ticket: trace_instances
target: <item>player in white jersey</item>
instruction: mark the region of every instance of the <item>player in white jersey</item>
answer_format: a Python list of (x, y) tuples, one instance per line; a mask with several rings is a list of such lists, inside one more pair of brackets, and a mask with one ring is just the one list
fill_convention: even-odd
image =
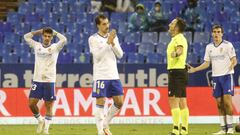
[[(98, 130), (98, 135), (111, 135), (109, 128), (109, 123), (113, 118), (115, 114), (119, 111), (122, 106), (123, 102), (123, 92), (122, 85), (119, 79), (119, 77), (116, 58), (120, 58), (123, 56), (123, 52), (119, 44), (118, 38), (117, 38), (115, 29), (109, 32), (109, 21), (107, 17), (101, 14), (95, 18), (95, 22), (99, 31), (89, 37), (89, 43), (90, 51), (93, 56), (93, 89), (92, 96), (96, 98), (96, 110), (95, 114), (97, 130)], [(109, 109), (105, 117), (104, 116), (104, 106), (106, 97), (112, 97), (114, 102)]]
[[(58, 55), (60, 51), (66, 43), (67, 41), (66, 37), (52, 29), (48, 27), (47, 27), (40, 30), (30, 32), (24, 35), (24, 38), (31, 48), (33, 48), (35, 53), (35, 62), (34, 71), (33, 82), (30, 93), (29, 98), (29, 106), (34, 116), (38, 121), (37, 133), (41, 133), (43, 130), (44, 134), (49, 134), (48, 130), (52, 119), (52, 111), (53, 101), (56, 99), (54, 89), (55, 91), (56, 71), (56, 67)], [(39, 112), (39, 108), (38, 108), (37, 104), (42, 98), (45, 102), (46, 112), (45, 121)], [(42, 43), (36, 41), (31, 38), (36, 35), (42, 35)], [(53, 36), (57, 36), (60, 40), (56, 43), (51, 43)]]
[(219, 112), (220, 118), (220, 122), (221, 130), (218, 132), (212, 134), (214, 135), (232, 134), (234, 133), (233, 126), (233, 117), (232, 96), (234, 93), (234, 85), (233, 81), (234, 67), (236, 66), (237, 62), (235, 51), (234, 47), (233, 47), (232, 43), (222, 39), (223, 34), (223, 30), (222, 26), (218, 25), (214, 25), (212, 28), (212, 34), (213, 42), (207, 45), (204, 58), (204, 63), (203, 63), (199, 66), (194, 68), (190, 66), (191, 67), (189, 71), (191, 73), (205, 69), (209, 67), (209, 66), (211, 62), (212, 67), (213, 87), (213, 95), (216, 99), (217, 105)]

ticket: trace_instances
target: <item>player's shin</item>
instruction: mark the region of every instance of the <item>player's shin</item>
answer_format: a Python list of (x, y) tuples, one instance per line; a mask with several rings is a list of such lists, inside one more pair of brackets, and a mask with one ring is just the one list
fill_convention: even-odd
[(118, 106), (114, 104), (112, 104), (108, 111), (108, 112), (105, 119), (104, 120), (104, 128), (108, 128), (109, 123), (110, 123), (113, 118), (119, 111), (121, 107)]
[(95, 114), (96, 124), (98, 132), (98, 135), (100, 135), (104, 133), (103, 131), (103, 127), (104, 115), (104, 106), (102, 105), (96, 105), (96, 110)]

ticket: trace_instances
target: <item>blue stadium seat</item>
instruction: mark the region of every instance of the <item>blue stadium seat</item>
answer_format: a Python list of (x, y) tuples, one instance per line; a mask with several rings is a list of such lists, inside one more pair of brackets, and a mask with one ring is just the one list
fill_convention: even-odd
[(159, 64), (164, 62), (163, 57), (161, 54), (155, 53), (149, 53), (147, 54), (146, 63), (153, 64)]
[(152, 43), (147, 42), (143, 42), (142, 44), (141, 42), (138, 48), (138, 52), (143, 55), (145, 56), (149, 53), (153, 53), (155, 50), (155, 45)]
[(170, 42), (171, 41), (171, 37), (168, 32), (160, 32), (159, 35), (159, 42), (162, 43), (166, 44)]
[(164, 55), (166, 54), (167, 46), (167, 44), (162, 43), (158, 43), (158, 45), (156, 47), (156, 52), (161, 54)]
[(41, 16), (37, 13), (29, 13), (31, 14), (26, 14), (25, 17), (25, 22), (40, 22), (41, 18)]
[(196, 43), (204, 43), (209, 42), (210, 38), (210, 33), (208, 32), (196, 32), (195, 31), (194, 36), (193, 42)]
[(13, 27), (11, 23), (9, 22), (0, 22), (0, 32), (13, 32)]
[(136, 43), (140, 43), (140, 33), (138, 32), (134, 32), (132, 33), (126, 33), (124, 40), (124, 42), (129, 42)]
[(144, 63), (144, 56), (140, 54), (136, 53), (127, 53), (127, 63), (134, 64), (140, 64)]
[(198, 55), (195, 53), (190, 53), (188, 54), (187, 63), (190, 64), (198, 64)]
[(188, 43), (192, 43), (192, 35), (193, 37), (192, 32), (184, 32), (184, 36), (185, 36), (188, 42)]
[(23, 15), (15, 12), (8, 12), (7, 17), (7, 22), (9, 22), (13, 24), (17, 23), (18, 24), (20, 24), (18, 23), (24, 21), (23, 20)]
[(9, 32), (5, 32), (4, 35), (4, 43), (8, 44), (15, 43), (20, 43), (20, 36), (16, 34)]
[(34, 54), (28, 53), (26, 52), (20, 56), (20, 63), (29, 64), (33, 64), (35, 60), (35, 58)]
[(121, 44), (122, 50), (125, 52), (136, 52), (137, 50), (136, 44), (134, 43), (127, 42), (129, 43), (127, 43), (125, 42)]
[(142, 42), (146, 42), (157, 43), (158, 41), (158, 33), (156, 32), (143, 32), (142, 35)]
[(59, 53), (58, 59), (58, 63), (63, 64), (69, 64), (73, 63), (73, 58), (70, 53), (64, 52), (60, 52), (62, 53)]
[(114, 21), (119, 22), (126, 22), (127, 20), (127, 13), (121, 13), (113, 12), (111, 15), (110, 19), (112, 22), (116, 22)]
[(17, 54), (10, 53), (6, 55), (3, 55), (3, 63), (7, 63), (11, 64), (14, 63), (18, 63), (19, 59), (19, 56), (15, 55)]

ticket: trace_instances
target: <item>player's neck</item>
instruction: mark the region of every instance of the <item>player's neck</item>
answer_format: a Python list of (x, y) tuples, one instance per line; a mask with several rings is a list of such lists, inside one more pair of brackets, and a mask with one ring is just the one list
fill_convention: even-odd
[(98, 34), (103, 37), (106, 37), (107, 33), (106, 33), (99, 31), (98, 30)]
[(224, 40), (220, 39), (222, 40), (215, 40), (214, 42), (215, 46), (219, 46), (222, 42)]
[(50, 42), (49, 44), (46, 44), (42, 43), (43, 47), (45, 47), (45, 48), (50, 46)]

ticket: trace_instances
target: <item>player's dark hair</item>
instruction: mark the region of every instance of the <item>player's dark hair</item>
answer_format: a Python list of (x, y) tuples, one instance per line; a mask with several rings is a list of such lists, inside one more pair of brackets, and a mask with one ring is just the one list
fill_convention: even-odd
[(212, 27), (212, 33), (214, 29), (216, 29), (220, 28), (223, 34), (224, 32), (224, 30), (222, 26), (218, 24), (214, 24)]
[(184, 31), (186, 27), (186, 23), (182, 18), (178, 17), (176, 18), (177, 22), (176, 25), (179, 29), (180, 34), (181, 33), (184, 32)]
[(100, 14), (96, 16), (95, 19), (95, 24), (98, 25), (99, 25), (101, 21), (99, 20), (102, 19), (107, 19), (107, 18), (104, 14)]
[(44, 33), (53, 34), (53, 29), (49, 27), (45, 27), (44, 29), (43, 27), (43, 35)]

